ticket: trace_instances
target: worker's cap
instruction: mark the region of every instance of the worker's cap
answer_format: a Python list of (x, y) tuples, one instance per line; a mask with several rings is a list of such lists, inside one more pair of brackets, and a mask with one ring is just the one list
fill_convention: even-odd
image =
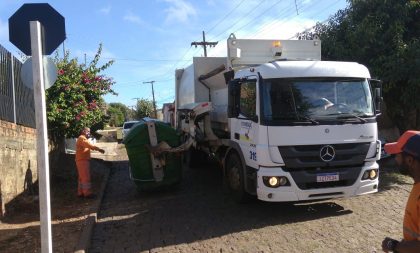
[(391, 154), (397, 154), (403, 152), (404, 152), (413, 156), (420, 159), (420, 131), (408, 130), (399, 138), (397, 142), (385, 144), (384, 148), (386, 153)]

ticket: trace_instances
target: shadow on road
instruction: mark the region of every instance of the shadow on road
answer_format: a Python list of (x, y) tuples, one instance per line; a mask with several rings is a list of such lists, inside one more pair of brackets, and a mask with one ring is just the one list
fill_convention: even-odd
[[(94, 232), (90, 252), (100, 252), (105, 249), (115, 248), (117, 244), (119, 249), (134, 252), (172, 245), (194, 242), (239, 232), (283, 224), (302, 222), (330, 217), (351, 214), (352, 210), (346, 210), (332, 201), (327, 201), (307, 203), (272, 203), (255, 200), (245, 204), (238, 204), (232, 201), (223, 191), (221, 173), (217, 168), (207, 167), (193, 170), (185, 169), (184, 178), (178, 189), (174, 191), (148, 192), (138, 192), (128, 176), (128, 161), (126, 164), (120, 163), (116, 166), (108, 185), (99, 219)], [(130, 242), (131, 237), (134, 241)]]
[[(82, 204), (86, 206), (86, 202), (92, 201), (77, 198), (77, 171), (74, 159), (74, 155), (60, 154), (60, 168), (51, 168), (50, 181), (50, 201), (52, 212), (52, 219), (65, 217), (67, 218), (78, 217), (86, 214), (91, 211), (84, 210), (80, 211), (78, 207)], [(39, 221), (39, 185), (38, 180), (32, 182), (31, 176), (25, 176), (25, 187), (24, 191), (6, 204), (6, 215), (0, 219), (1, 223), (12, 224), (20, 224)], [(104, 178), (104, 167), (109, 167), (113, 165), (106, 161), (95, 159), (91, 159), (91, 172), (92, 188), (94, 192), (98, 192), (100, 184)], [(30, 169), (28, 165), (27, 174)]]

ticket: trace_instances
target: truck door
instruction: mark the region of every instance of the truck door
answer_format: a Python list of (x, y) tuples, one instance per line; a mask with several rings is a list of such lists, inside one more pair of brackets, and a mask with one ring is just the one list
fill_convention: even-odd
[(257, 95), (257, 76), (249, 76), (239, 82), (240, 87), (238, 87), (237, 92), (238, 92), (236, 105), (237, 107), (237, 116), (231, 120), (231, 127), (233, 140), (239, 144), (243, 153), (244, 158), (247, 165), (256, 168), (258, 159), (256, 149), (258, 133), (258, 113), (257, 106), (258, 108)]

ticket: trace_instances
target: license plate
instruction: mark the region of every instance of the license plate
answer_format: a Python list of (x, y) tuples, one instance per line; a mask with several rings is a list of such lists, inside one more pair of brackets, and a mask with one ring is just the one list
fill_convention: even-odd
[(337, 173), (327, 173), (323, 174), (318, 174), (317, 177), (317, 182), (324, 182), (339, 181), (339, 174)]

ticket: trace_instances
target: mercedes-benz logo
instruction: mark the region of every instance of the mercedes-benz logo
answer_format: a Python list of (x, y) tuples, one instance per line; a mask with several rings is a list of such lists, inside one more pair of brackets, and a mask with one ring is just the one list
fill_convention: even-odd
[(335, 156), (335, 149), (330, 145), (324, 145), (320, 150), (320, 156), (321, 160), (325, 162), (329, 162), (333, 160)]

